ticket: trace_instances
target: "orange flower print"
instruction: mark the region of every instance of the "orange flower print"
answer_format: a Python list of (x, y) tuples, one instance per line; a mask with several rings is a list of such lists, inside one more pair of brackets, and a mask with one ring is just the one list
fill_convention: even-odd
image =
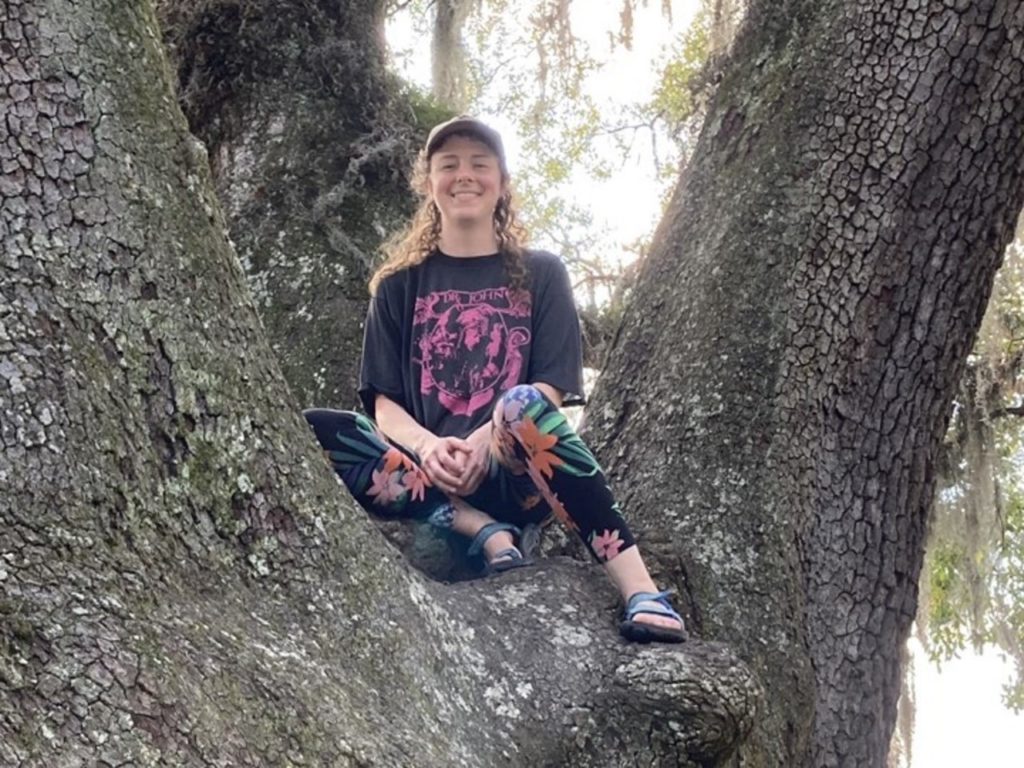
[(557, 435), (541, 433), (532, 419), (524, 418), (515, 428), (516, 434), (527, 453), (531, 457), (552, 447), (558, 442)]
[(554, 468), (564, 463), (564, 461), (548, 449), (558, 443), (558, 437), (553, 434), (545, 434), (541, 433), (532, 419), (524, 418), (522, 422), (516, 426), (516, 435), (522, 443), (530, 464), (534, 466), (542, 475), (548, 478), (552, 478)]
[(390, 447), (385, 453), (383, 457), (384, 460), (383, 471), (388, 472), (392, 472), (401, 467), (409, 471), (415, 468), (415, 465), (410, 458), (395, 447)]
[(553, 475), (553, 468), (563, 464), (563, 460), (553, 453), (549, 451), (541, 451), (534, 455), (530, 460), (544, 476), (550, 479)]
[(576, 522), (572, 519), (562, 503), (555, 494), (549, 491), (546, 498), (552, 511), (555, 516), (568, 531), (579, 531), (579, 527)]
[(409, 490), (412, 500), (424, 500), (425, 489), (430, 483), (424, 472), (417, 467), (412, 470), (405, 472), (401, 480), (402, 485)]
[(373, 483), (366, 493), (378, 504), (383, 506), (399, 499), (406, 491), (397, 472), (388, 472), (375, 469), (371, 474)]
[(598, 559), (605, 562), (612, 559), (618, 554), (624, 542), (619, 538), (620, 534), (618, 529), (614, 530), (606, 530), (600, 534), (595, 530), (591, 533), (590, 540), (590, 546)]
[(571, 517), (558, 497), (550, 488), (537, 469), (531, 463), (527, 468), (529, 476), (540, 494), (548, 504), (553, 514), (562, 524), (569, 531), (579, 531), (579, 526)]

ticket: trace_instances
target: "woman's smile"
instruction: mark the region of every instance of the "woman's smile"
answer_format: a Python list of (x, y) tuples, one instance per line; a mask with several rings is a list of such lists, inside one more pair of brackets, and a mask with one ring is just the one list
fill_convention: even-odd
[(485, 143), (469, 137), (456, 135), (446, 140), (431, 159), (428, 181), (428, 189), (438, 207), (443, 221), (464, 226), (468, 224), (491, 227), (494, 211), (504, 186), (497, 156)]

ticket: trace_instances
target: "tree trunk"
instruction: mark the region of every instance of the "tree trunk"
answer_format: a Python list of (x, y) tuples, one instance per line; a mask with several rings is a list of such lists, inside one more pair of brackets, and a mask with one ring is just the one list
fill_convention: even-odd
[(303, 406), (354, 407), (362, 322), (368, 297), (365, 285), (382, 239), (399, 227), (412, 208), (406, 173), (419, 142), (411, 107), (394, 93), (384, 70), (383, 0), (331, 0), (315, 3), (286, 0), (160, 0), (158, 7), (168, 49), (176, 68), (180, 100), (191, 128), (209, 150), (217, 192), (258, 309), (289, 384)]
[(462, 39), (462, 32), (466, 21), (472, 11), (473, 0), (435, 0), (434, 19), (431, 45), (432, 93), (437, 101), (460, 113), (465, 111), (470, 100), (467, 76), (466, 49)]
[(86, 765), (261, 766), (719, 765), (727, 761), (753, 720), (757, 686), (746, 667), (721, 644), (695, 642), (680, 649), (631, 647), (616, 639), (612, 617), (614, 596), (592, 567), (563, 560), (491, 581), (449, 586), (427, 582), (406, 567), (343, 492), (320, 456), (272, 357), (216, 203), (202, 146), (190, 136), (174, 98), (151, 5), (110, 0), (9, 0), (0, 7), (0, 242), (0, 583), (0, 764), (40, 768)]
[(901, 648), (913, 617), (935, 467), (952, 397), (1023, 198), (1024, 6), (1008, 0), (755, 2), (712, 105), (693, 161), (676, 190), (587, 416), (589, 440), (603, 447), (602, 458), (656, 570), (689, 597), (692, 623), (707, 637), (733, 642), (764, 679), (770, 696), (743, 754), (743, 765), (883, 766), (896, 711)]

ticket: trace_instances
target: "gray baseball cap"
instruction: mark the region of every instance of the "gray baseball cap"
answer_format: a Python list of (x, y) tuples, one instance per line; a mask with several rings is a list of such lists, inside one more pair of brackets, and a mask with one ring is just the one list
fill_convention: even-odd
[(493, 151), (499, 160), (500, 168), (507, 173), (507, 167), (503, 143), (500, 135), (497, 131), (478, 119), (470, 116), (463, 115), (438, 124), (429, 133), (424, 149), (427, 159), (431, 157), (449, 136), (458, 133), (466, 133), (477, 137)]

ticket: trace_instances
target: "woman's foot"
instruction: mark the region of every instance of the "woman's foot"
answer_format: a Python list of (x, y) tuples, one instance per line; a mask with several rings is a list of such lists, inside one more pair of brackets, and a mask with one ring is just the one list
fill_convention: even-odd
[(627, 599), (623, 619), (620, 625), (620, 634), (631, 641), (644, 643), (654, 641), (658, 642), (677, 643), (685, 641), (686, 637), (685, 629), (681, 618), (671, 605), (667, 598), (668, 592), (638, 592)]
[(522, 554), (516, 546), (512, 531), (508, 530), (501, 530), (490, 535), (483, 544), (483, 552), (489, 570), (502, 570), (502, 565), (509, 565), (515, 561), (524, 559)]
[(519, 529), (510, 524), (496, 521), (485, 513), (473, 507), (460, 498), (452, 496), (451, 500), (455, 511), (452, 524), (453, 529), (472, 539), (468, 552), (469, 557), (483, 556), (486, 573), (496, 573), (511, 569), (532, 564), (522, 553), (516, 545), (516, 537), (520, 534)]
[(626, 612), (619, 631), (629, 639), (641, 642), (655, 640), (663, 642), (681, 642), (686, 636), (682, 619), (667, 600), (667, 593), (659, 592), (651, 578), (636, 546), (631, 546), (604, 563), (607, 573), (619, 591), (626, 605)]

